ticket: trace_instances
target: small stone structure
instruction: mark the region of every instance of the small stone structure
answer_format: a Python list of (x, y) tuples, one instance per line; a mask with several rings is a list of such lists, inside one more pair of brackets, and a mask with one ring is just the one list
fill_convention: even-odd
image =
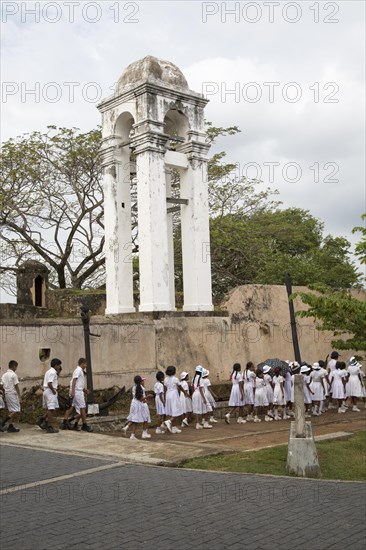
[(28, 260), (19, 267), (17, 275), (17, 305), (27, 305), (45, 308), (47, 307), (46, 300), (46, 290), (48, 286), (48, 277), (49, 271), (47, 267), (38, 261), (32, 260)]
[[(103, 100), (98, 107), (102, 114), (102, 162), (104, 170), (104, 191), (107, 315), (134, 312), (131, 228), (131, 193), (132, 151), (136, 165), (138, 220), (140, 311), (175, 311), (173, 231), (172, 212), (180, 209), (181, 224), (184, 302), (183, 311), (212, 311), (207, 165), (207, 154), (209, 147), (206, 138), (204, 122), (204, 108), (207, 102), (203, 95), (190, 90), (183, 74), (173, 63), (148, 56), (127, 67), (118, 81), (114, 95)], [(171, 180), (172, 168), (180, 175), (180, 195), (172, 197)]]

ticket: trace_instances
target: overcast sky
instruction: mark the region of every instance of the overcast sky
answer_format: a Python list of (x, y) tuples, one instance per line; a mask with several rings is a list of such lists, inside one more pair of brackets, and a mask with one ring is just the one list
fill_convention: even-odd
[(307, 209), (324, 221), (326, 233), (345, 236), (355, 243), (358, 236), (351, 236), (351, 229), (361, 223), (360, 216), (365, 210), (365, 133), (364, 89), (365, 5), (364, 1), (310, 2), (201, 2), (197, 1), (123, 2), (111, 1), (91, 2), (81, 0), (73, 2), (2, 2), (2, 140), (35, 130), (44, 130), (49, 124), (90, 130), (101, 122), (96, 106), (100, 99), (111, 94), (115, 83), (127, 65), (147, 55), (153, 55), (173, 62), (183, 71), (191, 89), (205, 94), (210, 101), (206, 109), (207, 119), (220, 126), (238, 125), (242, 131), (238, 136), (227, 138), (217, 144), (228, 152), (228, 160), (238, 164), (238, 170), (249, 177), (259, 177), (267, 184), (279, 190), (284, 206), (296, 206)]

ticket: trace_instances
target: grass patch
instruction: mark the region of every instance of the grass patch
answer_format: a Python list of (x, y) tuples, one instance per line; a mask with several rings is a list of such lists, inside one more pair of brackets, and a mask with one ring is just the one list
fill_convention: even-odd
[[(332, 479), (354, 481), (366, 481), (366, 432), (358, 432), (346, 440), (317, 442), (316, 446), (322, 475), (322, 479)], [(257, 474), (286, 475), (287, 445), (283, 445), (257, 451), (234, 453), (224, 453), (209, 457), (196, 458), (183, 464), (181, 468), (188, 468), (219, 471)]]

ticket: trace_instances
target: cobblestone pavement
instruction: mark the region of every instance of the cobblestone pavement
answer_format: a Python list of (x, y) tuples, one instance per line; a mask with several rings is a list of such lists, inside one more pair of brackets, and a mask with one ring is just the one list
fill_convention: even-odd
[(85, 458), (65, 454), (2, 446), (0, 457), (2, 487), (1, 496), (1, 550), (121, 549), (132, 550), (142, 549), (237, 550), (247, 548), (251, 550), (295, 549), (300, 550), (363, 550), (366, 537), (365, 523), (366, 505), (365, 485), (361, 483), (329, 482), (247, 475), (215, 473), (127, 464), (116, 461)]

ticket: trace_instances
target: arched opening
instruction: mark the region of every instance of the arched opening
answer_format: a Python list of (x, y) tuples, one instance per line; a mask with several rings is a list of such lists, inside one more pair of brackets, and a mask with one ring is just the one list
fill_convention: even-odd
[(164, 120), (164, 133), (172, 138), (167, 142), (167, 148), (170, 150), (179, 150), (179, 146), (183, 143), (188, 140), (189, 123), (188, 119), (183, 112), (177, 109), (171, 109), (167, 111)]
[(34, 279), (34, 305), (37, 307), (43, 307), (44, 282), (43, 278), (39, 275)]

